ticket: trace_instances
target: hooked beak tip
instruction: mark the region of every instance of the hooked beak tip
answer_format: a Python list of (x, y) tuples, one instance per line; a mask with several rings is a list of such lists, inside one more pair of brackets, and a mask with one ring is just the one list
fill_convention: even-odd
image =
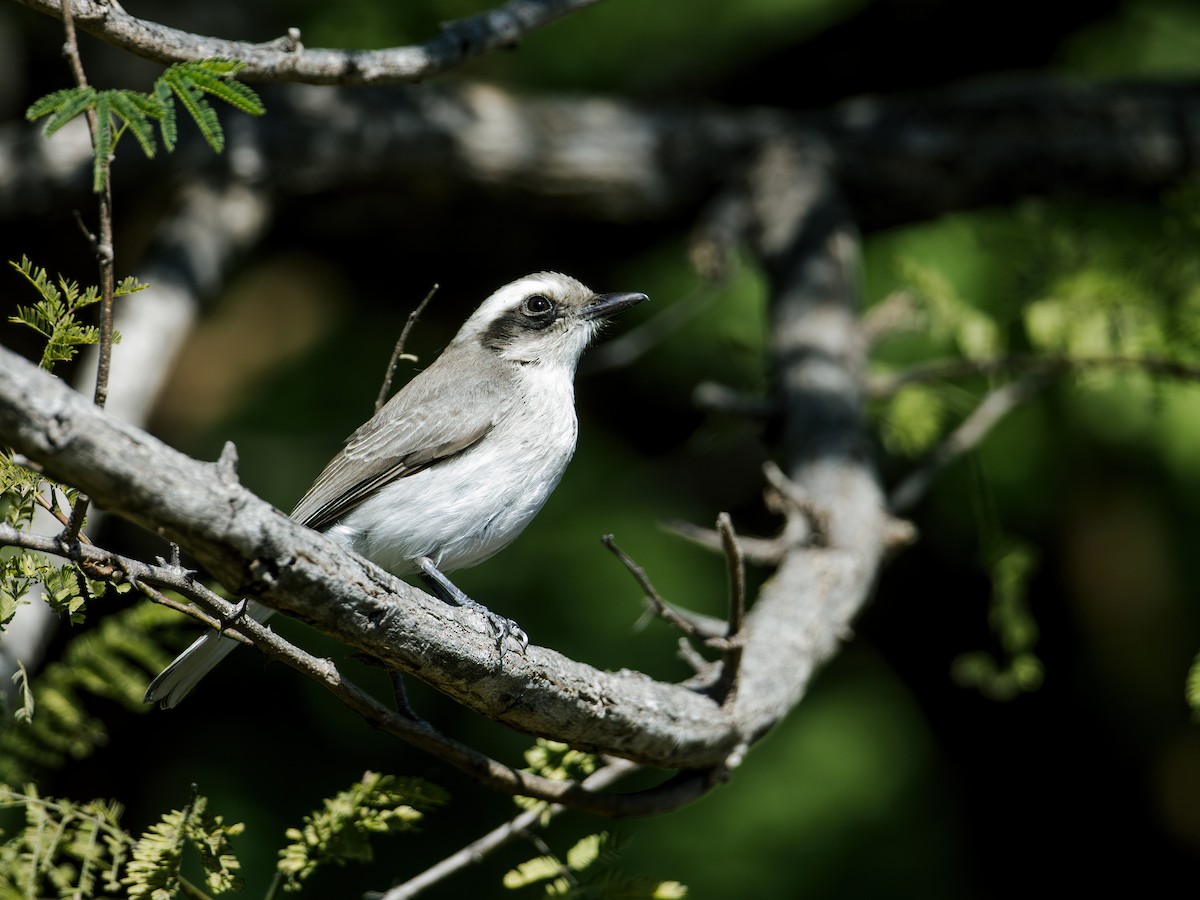
[(638, 292), (615, 292), (595, 295), (583, 311), (586, 318), (591, 319), (606, 319), (622, 311), (647, 300), (648, 296), (644, 293)]

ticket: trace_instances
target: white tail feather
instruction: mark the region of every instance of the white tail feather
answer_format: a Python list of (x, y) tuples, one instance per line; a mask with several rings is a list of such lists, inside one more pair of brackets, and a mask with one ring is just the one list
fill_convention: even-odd
[[(160, 703), (163, 708), (175, 707), (206, 675), (238, 645), (238, 641), (210, 632), (198, 639), (184, 651), (152, 681), (147, 690), (143, 701), (148, 704)], [(273, 614), (274, 610), (254, 601), (249, 601), (245, 614), (261, 623)]]

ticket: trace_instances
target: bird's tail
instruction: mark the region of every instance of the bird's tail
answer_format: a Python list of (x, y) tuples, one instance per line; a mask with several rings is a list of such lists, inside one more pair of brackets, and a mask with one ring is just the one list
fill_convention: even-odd
[[(153, 680), (147, 689), (144, 699), (146, 704), (160, 703), (163, 708), (174, 707), (230, 652), (240, 643), (211, 630), (198, 639), (184, 651)], [(255, 601), (249, 601), (245, 614), (260, 622), (266, 621), (275, 611)]]

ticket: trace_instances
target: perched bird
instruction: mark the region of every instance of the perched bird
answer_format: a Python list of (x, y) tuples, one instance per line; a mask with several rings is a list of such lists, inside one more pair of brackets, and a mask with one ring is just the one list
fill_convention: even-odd
[[(523, 642), (528, 641), (515, 623), (486, 611), (459, 591), (441, 573), (478, 565), (511, 543), (540, 510), (559, 481), (575, 449), (577, 432), (573, 379), (580, 356), (607, 318), (647, 299), (645, 293), (595, 293), (573, 278), (545, 271), (516, 280), (493, 293), (473, 313), (438, 358), (414, 378), (350, 437), (292, 512), (292, 516), (399, 576), (418, 571), (441, 586), (447, 599), (482, 609), (497, 630), (499, 643), (510, 633)], [(174, 707), (238, 643), (213, 631), (201, 637), (152, 681), (144, 701)], [(274, 611), (251, 600), (246, 613), (263, 622)]]

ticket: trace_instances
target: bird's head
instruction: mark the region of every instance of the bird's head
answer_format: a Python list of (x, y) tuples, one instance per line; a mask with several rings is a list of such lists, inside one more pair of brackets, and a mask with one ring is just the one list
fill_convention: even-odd
[(504, 359), (516, 362), (563, 366), (573, 371), (583, 351), (607, 319), (619, 312), (647, 299), (645, 294), (633, 292), (597, 294), (573, 278), (555, 272), (543, 272), (521, 278), (500, 288), (485, 300), (465, 323), (454, 340), (455, 344), (475, 342)]

